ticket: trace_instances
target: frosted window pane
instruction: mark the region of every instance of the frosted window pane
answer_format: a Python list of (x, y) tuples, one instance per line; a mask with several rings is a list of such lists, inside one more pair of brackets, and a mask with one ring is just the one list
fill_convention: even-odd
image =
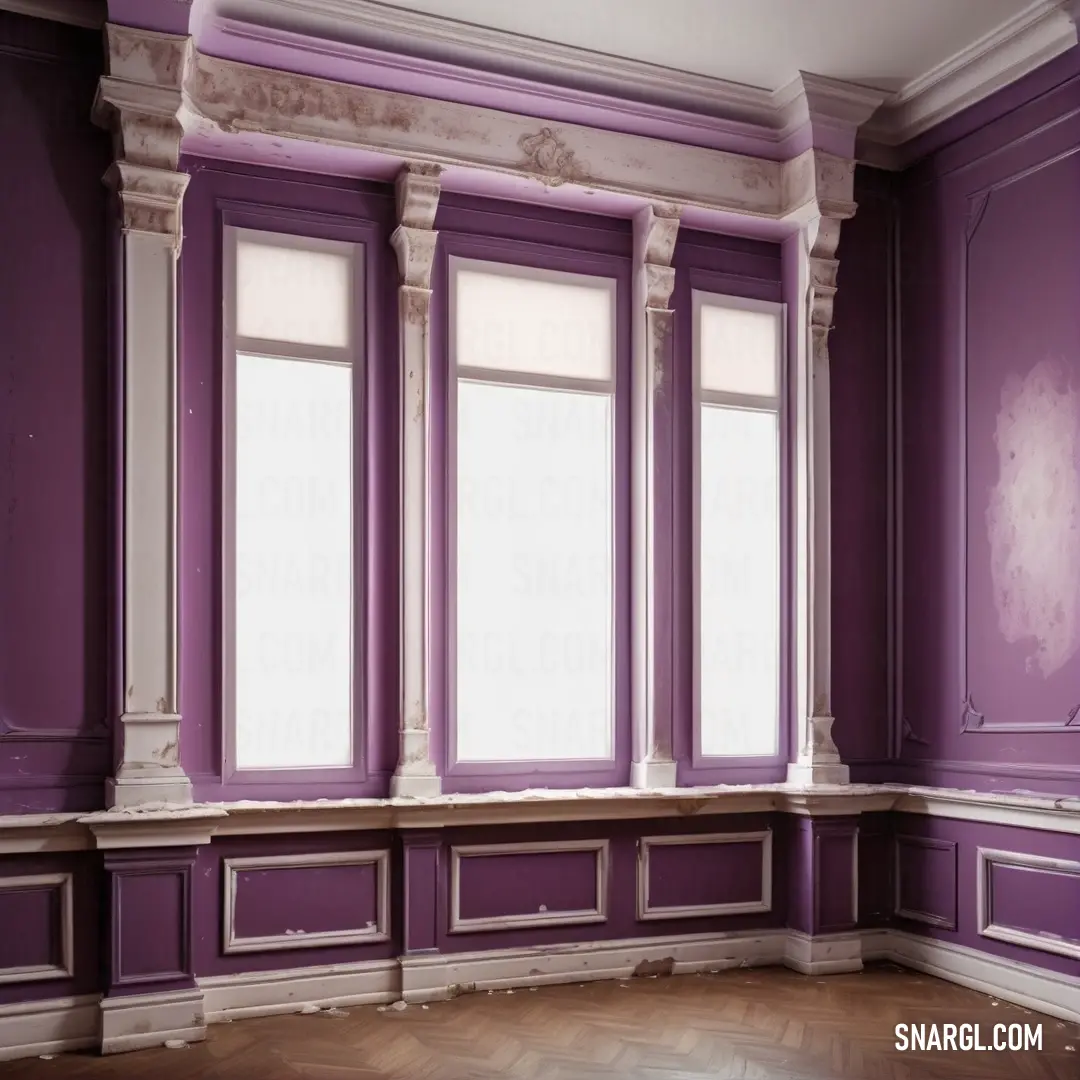
[(780, 327), (778, 317), (771, 313), (716, 306), (702, 305), (700, 309), (699, 346), (701, 387), (705, 390), (768, 397), (777, 396), (777, 363)]
[(700, 671), (701, 751), (706, 756), (770, 756), (778, 751), (779, 647), (779, 518), (778, 427), (776, 414), (709, 406), (701, 408), (700, 577)]
[(612, 613), (613, 607), (611, 397), (463, 382), (458, 387), (457, 550), (457, 759), (469, 761), (563, 760), (612, 756)]
[(351, 260), (344, 254), (274, 246), (240, 240), (237, 245), (237, 263), (236, 330), (240, 336), (328, 347), (346, 347), (349, 343), (349, 296)]
[(552, 376), (605, 380), (612, 377), (612, 297), (607, 288), (461, 270), (456, 276), (456, 361), (461, 366)]
[(352, 373), (350, 367), (240, 355), (237, 359), (236, 426), (236, 751), (238, 768), (296, 768), (349, 765), (352, 759), (351, 684), (352, 662)]

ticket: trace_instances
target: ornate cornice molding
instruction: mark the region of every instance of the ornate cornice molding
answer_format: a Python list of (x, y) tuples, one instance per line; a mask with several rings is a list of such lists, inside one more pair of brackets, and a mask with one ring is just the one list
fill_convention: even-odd
[[(592, 94), (615, 100), (635, 95), (714, 129), (780, 144), (808, 123), (849, 134), (862, 124), (868, 156), (888, 168), (895, 148), (1035, 69), (1076, 43), (1074, 0), (1035, 0), (1005, 23), (891, 93), (804, 72), (774, 91), (463, 23), (443, 17), (388, 6), (375, 0), (304, 0), (312, 34), (363, 45), (320, 47), (364, 53), (371, 62), (397, 55), (427, 71), (438, 57), (444, 70), (439, 75), (451, 99), (456, 85), (475, 82), (479, 73), (505, 87), (508, 80), (529, 81), (547, 96), (572, 97), (582, 91), (550, 87), (550, 72), (559, 71)], [(244, 19), (216, 17), (212, 26), (223, 37), (242, 38), (300, 50), (322, 39), (279, 29), (282, 13), (295, 16), (295, 0), (248, 0)]]

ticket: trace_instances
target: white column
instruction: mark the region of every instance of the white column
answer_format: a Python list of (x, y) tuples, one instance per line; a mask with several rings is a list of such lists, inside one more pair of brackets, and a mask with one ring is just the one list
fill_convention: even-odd
[(799, 748), (796, 761), (788, 767), (788, 782), (798, 784), (848, 784), (850, 771), (842, 762), (831, 732), (834, 721), (831, 710), (831, 530), (830, 399), (828, 337), (831, 327), (838, 266), (836, 255), (842, 217), (818, 214), (803, 227), (799, 236), (797, 338), (793, 345), (795, 464), (796, 697), (799, 721)]
[(438, 166), (409, 164), (398, 175), (396, 188), (399, 225), (391, 238), (399, 264), (399, 326), (401, 373), (401, 682), (400, 747), (398, 764), (391, 782), (391, 796), (431, 797), (441, 794), (441, 782), (432, 759), (430, 741), (430, 674), (429, 670), (431, 559), (429, 531), (430, 499), (429, 483), (431, 411), (430, 386), (430, 282), (437, 236), (433, 226), (440, 190)]
[(177, 262), (181, 241), (181, 203), (189, 177), (177, 171), (180, 136), (181, 85), (191, 50), (188, 38), (107, 26), (108, 74), (100, 80), (94, 118), (113, 129), (116, 160), (104, 179), (117, 194), (123, 246), (117, 285), (122, 292), (123, 447), (123, 708), (116, 736), (117, 775), (107, 783), (107, 802), (117, 806), (192, 802), (191, 784), (181, 765), (179, 747), (181, 717), (178, 703), (177, 580)]
[(671, 374), (674, 312), (668, 308), (676, 274), (671, 265), (679, 225), (680, 209), (658, 205), (645, 207), (634, 219), (633, 360), (631, 394), (633, 417), (632, 509), (633, 521), (632, 544), (632, 786), (641, 789), (670, 788), (676, 786), (676, 764), (673, 757), (672, 484)]

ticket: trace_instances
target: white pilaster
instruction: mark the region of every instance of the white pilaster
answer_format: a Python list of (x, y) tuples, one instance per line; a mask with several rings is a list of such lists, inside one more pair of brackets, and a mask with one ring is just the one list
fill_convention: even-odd
[[(795, 455), (796, 635), (796, 695), (799, 723), (799, 748), (796, 761), (788, 767), (788, 782), (796, 784), (848, 784), (850, 771), (842, 762), (831, 733), (834, 720), (831, 710), (831, 525), (830, 398), (828, 336), (831, 328), (838, 263), (835, 257), (842, 217), (819, 212), (802, 228), (799, 238), (797, 331), (793, 359), (796, 451)], [(823, 208), (819, 191), (818, 210)]]
[(401, 368), (401, 704), (399, 761), (391, 782), (391, 796), (439, 796), (442, 785), (431, 756), (429, 711), (430, 559), (429, 521), (430, 507), (429, 476), (431, 412), (430, 379), (430, 281), (438, 234), (432, 229), (440, 192), (439, 167), (411, 164), (405, 166), (397, 178), (396, 189), (399, 224), (391, 239), (399, 264), (399, 329)]
[(94, 118), (113, 130), (116, 160), (104, 179), (117, 194), (123, 242), (118, 284), (122, 294), (123, 448), (123, 641), (124, 703), (116, 738), (118, 767), (107, 787), (107, 802), (115, 806), (192, 802), (191, 784), (179, 761), (180, 715), (177, 697), (177, 304), (176, 265), (181, 243), (181, 203), (189, 177), (177, 171), (180, 137), (181, 84), (192, 49), (188, 38), (107, 26), (108, 74), (100, 80)]
[[(673, 758), (672, 639), (672, 480), (671, 440), (673, 311), (668, 307), (676, 276), (671, 264), (681, 215), (678, 207), (651, 204), (637, 214), (634, 221), (634, 281), (632, 398), (633, 418), (632, 512), (634, 525), (632, 540), (633, 605), (632, 720), (632, 786), (647, 789), (675, 787), (677, 766)], [(659, 573), (665, 576), (658, 591)]]

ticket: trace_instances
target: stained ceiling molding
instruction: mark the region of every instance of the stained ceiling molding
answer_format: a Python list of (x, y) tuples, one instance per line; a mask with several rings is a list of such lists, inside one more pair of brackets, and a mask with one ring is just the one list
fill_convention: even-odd
[[(1076, 18), (1080, 13), (1080, 0), (1036, 0), (1006, 23), (891, 94), (819, 76), (801, 75), (779, 90), (762, 89), (393, 7), (371, 0), (246, 0), (238, 7), (226, 1), (219, 5), (217, 14), (246, 22), (265, 21), (285, 28), (317, 32), (409, 54), (448, 61), (476, 69), (498, 68), (543, 82), (552, 70), (562, 71), (595, 92), (616, 96), (628, 85), (658, 104), (756, 126), (780, 141), (804, 122), (800, 115), (808, 110), (840, 122), (845, 114), (859, 116), (875, 97), (879, 105), (860, 130), (860, 147), (888, 168), (897, 156), (889, 152), (1062, 53), (1077, 43)], [(801, 94), (804, 81), (810, 99)]]
[(100, 29), (106, 21), (106, 0), (0, 0), (0, 10), (7, 10), (16, 13), (91, 29)]

